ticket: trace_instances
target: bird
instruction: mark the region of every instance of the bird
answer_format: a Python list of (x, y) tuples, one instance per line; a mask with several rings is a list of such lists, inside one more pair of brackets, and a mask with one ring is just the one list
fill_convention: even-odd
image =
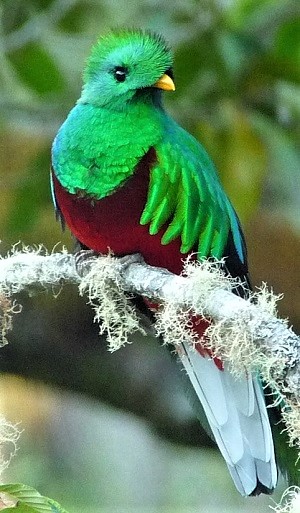
[[(102, 36), (92, 48), (84, 70), (81, 96), (58, 131), (52, 146), (51, 190), (57, 216), (69, 229), (81, 246), (102, 254), (112, 253), (118, 257), (140, 253), (148, 265), (162, 267), (176, 274), (182, 273), (184, 257), (192, 255), (200, 261), (207, 259), (224, 260), (226, 274), (244, 281), (244, 292), (251, 288), (248, 270), (246, 244), (238, 217), (222, 186), (213, 162), (200, 142), (180, 126), (166, 111), (163, 104), (163, 93), (175, 91), (172, 52), (163, 37), (151, 31), (138, 29), (111, 30)], [(244, 496), (270, 493), (276, 488), (278, 471), (272, 432), (262, 384), (258, 375), (245, 371), (244, 377), (235, 378), (226, 364), (211, 356), (200, 343), (196, 349), (183, 342), (179, 357), (193, 390), (201, 417), (224, 458), (237, 490)], [(206, 327), (204, 321), (196, 326), (200, 337)]]

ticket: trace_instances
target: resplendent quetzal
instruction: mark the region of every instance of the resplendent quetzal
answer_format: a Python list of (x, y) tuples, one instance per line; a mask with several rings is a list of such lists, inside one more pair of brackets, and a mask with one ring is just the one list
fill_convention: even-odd
[[(57, 212), (82, 245), (103, 254), (111, 250), (116, 256), (140, 253), (148, 264), (163, 267), (178, 275), (183, 269), (183, 256), (196, 251), (199, 259), (210, 257), (226, 257), (226, 269), (233, 276), (247, 277), (247, 268), (245, 244), (237, 216), (221, 185), (213, 164), (203, 146), (166, 114), (162, 104), (162, 91), (174, 91), (171, 52), (162, 38), (147, 31), (125, 30), (106, 34), (93, 48), (84, 72), (84, 83), (81, 96), (57, 134), (52, 149), (52, 189)], [(270, 493), (277, 483), (277, 472), (272, 435), (262, 388), (257, 376), (246, 375), (236, 381), (227, 368), (217, 361), (197, 352), (187, 344), (183, 344), (183, 363), (207, 418), (210, 429), (227, 464), (237, 489), (244, 495)]]

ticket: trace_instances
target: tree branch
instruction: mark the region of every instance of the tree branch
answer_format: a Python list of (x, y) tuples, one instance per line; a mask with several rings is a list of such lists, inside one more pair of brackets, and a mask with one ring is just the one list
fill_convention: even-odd
[(205, 343), (217, 355), (229, 364), (235, 374), (243, 373), (246, 369), (261, 372), (263, 378), (286, 404), (283, 413), (289, 430), (291, 443), (300, 443), (300, 338), (288, 327), (286, 322), (276, 317), (276, 298), (263, 287), (246, 301), (232, 292), (240, 283), (224, 275), (218, 263), (205, 262), (199, 263), (188, 261), (182, 276), (174, 275), (164, 269), (148, 266), (137, 254), (119, 259), (112, 256), (97, 257), (89, 252), (81, 252), (75, 256), (66, 252), (44, 255), (42, 251), (25, 249), (24, 251), (14, 251), (7, 257), (0, 260), (0, 294), (2, 298), (0, 305), (5, 313), (4, 303), (16, 293), (42, 287), (47, 289), (60, 287), (65, 283), (77, 284), (81, 294), (87, 294), (95, 313), (95, 318), (100, 324), (100, 333), (106, 330), (111, 350), (115, 350), (126, 343), (131, 333), (144, 330), (139, 323), (139, 318), (128, 298), (131, 294), (139, 294), (161, 305), (157, 314), (157, 329), (166, 342), (179, 344), (182, 339), (188, 337), (192, 343), (195, 339), (189, 328), (191, 314), (203, 316), (213, 322), (205, 334)]

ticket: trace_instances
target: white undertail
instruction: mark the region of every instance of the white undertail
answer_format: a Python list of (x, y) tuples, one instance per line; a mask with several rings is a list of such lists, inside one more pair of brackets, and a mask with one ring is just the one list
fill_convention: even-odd
[(187, 343), (183, 343), (180, 357), (203, 408), (215, 439), (226, 462), (234, 482), (240, 493), (245, 496), (255, 491), (259, 482), (271, 491), (276, 486), (277, 478), (277, 470), (274, 452), (273, 440), (263, 393), (258, 377), (245, 373), (244, 377), (238, 379), (234, 378), (225, 365), (224, 370), (219, 370), (212, 359), (202, 356)]

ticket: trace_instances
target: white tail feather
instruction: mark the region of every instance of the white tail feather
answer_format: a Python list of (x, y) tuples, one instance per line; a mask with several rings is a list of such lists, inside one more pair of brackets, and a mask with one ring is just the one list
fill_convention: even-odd
[(219, 370), (212, 359), (203, 357), (187, 343), (183, 343), (181, 359), (206, 415), (215, 439), (226, 462), (235, 484), (242, 495), (249, 495), (256, 489), (258, 481), (268, 488), (273, 490), (277, 481), (277, 474), (272, 435), (262, 389), (257, 377), (245, 374), (243, 378), (235, 379), (227, 369)]

